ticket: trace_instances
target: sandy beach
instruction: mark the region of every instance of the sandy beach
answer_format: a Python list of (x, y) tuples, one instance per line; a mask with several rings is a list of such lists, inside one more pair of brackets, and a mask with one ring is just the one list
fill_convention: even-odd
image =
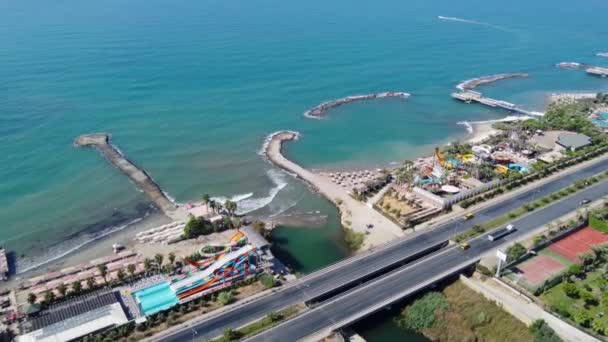
[[(396, 238), (405, 235), (401, 228), (367, 205), (352, 198), (346, 190), (334, 183), (328, 178), (310, 171), (287, 159), (282, 153), (283, 143), (290, 141), (297, 140), (299, 136), (298, 132), (285, 131), (272, 134), (264, 147), (264, 154), (270, 162), (283, 169), (295, 175), (309, 185), (316, 191), (335, 204), (340, 211), (342, 226), (350, 227), (355, 231), (367, 234), (363, 248), (363, 250), (392, 240)], [(366, 229), (369, 224), (373, 225), (372, 229)]]
[(69, 266), (76, 265), (94, 259), (113, 254), (112, 245), (117, 242), (130, 249), (135, 245), (134, 238), (137, 233), (152, 228), (171, 222), (172, 220), (161, 213), (152, 213), (140, 221), (132, 224), (119, 231), (89, 242), (72, 252), (64, 256), (28, 271), (14, 275), (7, 281), (0, 284), (0, 288), (10, 288), (28, 278), (45, 273), (61, 269)]

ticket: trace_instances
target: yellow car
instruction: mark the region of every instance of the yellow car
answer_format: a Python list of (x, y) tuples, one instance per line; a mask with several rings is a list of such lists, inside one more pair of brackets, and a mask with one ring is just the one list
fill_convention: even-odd
[(462, 250), (466, 250), (470, 248), (470, 247), (469, 243), (464, 242), (466, 243), (461, 244), (460, 247)]
[(469, 220), (473, 218), (475, 216), (471, 213), (468, 213), (464, 215), (463, 218), (465, 220)]

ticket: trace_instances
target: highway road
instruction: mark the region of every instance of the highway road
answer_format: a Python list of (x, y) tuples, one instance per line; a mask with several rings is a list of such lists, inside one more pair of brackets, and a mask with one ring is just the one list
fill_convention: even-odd
[(277, 311), (294, 304), (316, 298), (325, 293), (362, 279), (366, 276), (391, 264), (396, 264), (429, 247), (441, 243), (457, 233), (470, 228), (474, 225), (506, 213), (514, 209), (572, 184), (577, 180), (594, 175), (608, 169), (608, 160), (604, 160), (567, 175), (562, 176), (507, 200), (487, 207), (475, 212), (475, 217), (468, 221), (456, 220), (426, 231), (402, 238), (385, 246), (377, 246), (372, 250), (347, 259), (310, 274), (296, 281), (292, 284), (271, 294), (249, 302), (238, 304), (233, 308), (176, 331), (172, 330), (152, 339), (156, 341), (176, 341), (192, 340), (194, 335), (199, 340), (211, 339), (220, 335), (227, 328), (236, 328), (263, 317), (271, 311)]
[(248, 340), (252, 342), (295, 341), (328, 329), (335, 330), (352, 323), (361, 316), (362, 312), (370, 314), (395, 301), (413, 293), (422, 284), (431, 284), (467, 264), (473, 263), (484, 254), (489, 252), (493, 253), (499, 246), (517, 238), (555, 219), (578, 209), (580, 201), (585, 198), (596, 199), (608, 195), (608, 182), (604, 181), (571, 197), (539, 210), (512, 222), (515, 227), (516, 231), (494, 242), (489, 241), (485, 234), (470, 241), (470, 249), (462, 251), (458, 246), (454, 246), (393, 271), (373, 281), (364, 284), (338, 296), (299, 316)]

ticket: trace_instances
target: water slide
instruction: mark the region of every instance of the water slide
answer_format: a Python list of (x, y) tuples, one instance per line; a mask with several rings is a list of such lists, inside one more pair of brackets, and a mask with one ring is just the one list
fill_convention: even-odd
[(171, 284), (172, 290), (177, 294), (180, 299), (209, 288), (212, 285), (219, 279), (223, 279), (227, 270), (237, 269), (238, 273), (243, 271), (242, 269), (245, 264), (248, 264), (249, 256), (256, 253), (256, 249), (250, 245), (246, 245), (235, 251), (231, 251), (200, 272), (197, 272), (188, 277), (179, 280)]
[(195, 294), (204, 290), (212, 286), (220, 277), (219, 276), (215, 276), (209, 280), (205, 285), (198, 287), (196, 287), (188, 291), (178, 294), (178, 299), (182, 299)]
[(437, 159), (438, 159), (442, 166), (443, 166), (448, 169), (452, 169), (452, 165), (447, 162), (443, 157), (438, 147), (436, 147), (435, 150), (435, 154)]

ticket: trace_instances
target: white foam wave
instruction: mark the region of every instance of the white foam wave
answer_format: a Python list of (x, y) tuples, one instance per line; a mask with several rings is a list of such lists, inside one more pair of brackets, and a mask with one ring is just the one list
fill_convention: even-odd
[(511, 31), (511, 30), (505, 27), (500, 26), (484, 22), (454, 17), (452, 17), (438, 16), (439, 21), (440, 20), (457, 22), (470, 24), (483, 26), (500, 30), (507, 31)]
[(270, 134), (266, 137), (262, 146), (258, 152), (259, 155), (264, 156), (267, 149), (269, 145), (273, 138), (277, 135), (285, 132), (294, 134), (295, 136), (295, 140), (298, 140), (301, 136), (300, 132), (287, 130), (283, 130), (281, 131), (277, 131)]
[(280, 171), (274, 170), (270, 170), (266, 173), (275, 186), (270, 189), (267, 196), (258, 198), (247, 198), (237, 202), (237, 214), (246, 214), (264, 207), (271, 203), (279, 192), (286, 187), (288, 183), (286, 177), (285, 179), (286, 174)]
[(114, 233), (122, 230), (133, 224), (143, 220), (143, 218), (138, 218), (133, 220), (132, 220), (125, 224), (120, 226), (110, 227), (75, 245), (68, 247), (69, 240), (54, 248), (48, 249), (46, 255), (37, 256), (38, 260), (42, 259), (42, 262), (35, 262), (21, 269), (18, 268), (17, 275), (34, 269), (62, 258), (95, 241)]
[(458, 124), (465, 125), (465, 122), (470, 126), (474, 124), (480, 124), (491, 123), (502, 122), (521, 121), (531, 119), (534, 117), (522, 115), (511, 115), (500, 119), (489, 120), (479, 121), (468, 121), (458, 122)]
[(608, 58), (608, 52), (600, 52), (596, 54), (597, 57), (601, 57)]
[(469, 134), (472, 134), (473, 132), (473, 128), (471, 124), (467, 121), (462, 121), (457, 123), (458, 125), (462, 125), (465, 126), (466, 129)]
[(212, 197), (212, 201), (213, 200), (222, 204), (229, 200), (237, 203), (253, 196), (254, 195), (251, 191), (250, 193), (240, 194), (235, 195), (231, 197), (227, 197), (223, 196)]

